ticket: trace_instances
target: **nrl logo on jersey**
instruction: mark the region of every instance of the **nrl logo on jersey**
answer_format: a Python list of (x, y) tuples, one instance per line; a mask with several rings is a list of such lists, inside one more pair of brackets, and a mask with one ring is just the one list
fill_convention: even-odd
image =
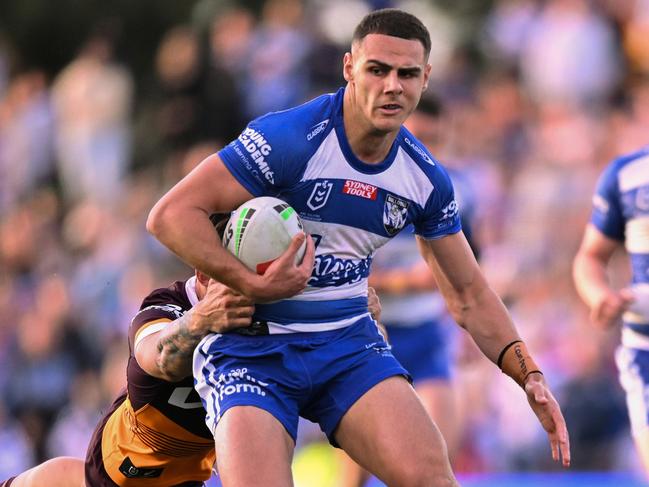
[(409, 204), (409, 202), (388, 193), (385, 203), (383, 214), (383, 220), (384, 228), (390, 236), (394, 235), (404, 228), (407, 218), (407, 211)]
[(324, 207), (328, 200), (330, 194), (333, 187), (333, 183), (326, 180), (324, 180), (316, 183), (308, 200), (307, 201), (307, 205), (310, 209), (314, 211)]
[(309, 142), (310, 141), (319, 134), (325, 130), (329, 122), (329, 118), (312, 127), (310, 132), (307, 134), (306, 138)]

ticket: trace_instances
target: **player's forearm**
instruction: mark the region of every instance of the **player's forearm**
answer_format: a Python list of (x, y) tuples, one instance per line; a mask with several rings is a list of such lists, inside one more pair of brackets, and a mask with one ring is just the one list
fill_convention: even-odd
[(244, 294), (250, 294), (250, 282), (254, 275), (239, 261), (224, 249), (214, 228), (205, 212), (198, 208), (176, 208), (168, 204), (163, 197), (154, 207), (147, 220), (147, 230), (152, 234), (162, 243), (189, 265), (225, 284), (231, 288)]
[(475, 306), (467, 306), (464, 319), (464, 326), (483, 353), (507, 375), (523, 388), (529, 379), (536, 374), (541, 374), (541, 370), (532, 357), (525, 343), (521, 340), (508, 312), (500, 299), (490, 288), (486, 288), (478, 298)]
[(495, 363), (504, 346), (520, 338), (508, 312), (501, 300), (490, 287), (485, 286), (475, 292), (467, 292), (465, 296), (460, 296), (453, 300), (449, 307), (456, 322), (467, 331), (485, 356)]
[(593, 256), (583, 253), (578, 253), (573, 264), (573, 277), (578, 294), (589, 307), (595, 306), (602, 296), (610, 291), (610, 286), (606, 269), (607, 263)]
[(194, 310), (190, 310), (160, 332), (157, 344), (156, 364), (160, 372), (167, 380), (174, 381), (180, 380), (192, 374), (192, 358), (194, 349), (205, 335), (204, 328), (197, 323), (198, 318)]

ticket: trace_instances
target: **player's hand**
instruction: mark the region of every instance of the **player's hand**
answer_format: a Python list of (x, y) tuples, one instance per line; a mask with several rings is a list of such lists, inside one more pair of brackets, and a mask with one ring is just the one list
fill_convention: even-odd
[[(315, 255), (315, 248), (312, 237), (303, 233), (300, 233), (294, 236), (287, 250), (269, 266), (263, 276), (259, 276), (253, 288), (247, 294), (256, 302), (270, 302), (292, 297), (299, 293), (305, 288), (312, 273)], [(306, 239), (306, 247), (303, 259), (300, 263), (296, 263), (296, 254)]]
[(557, 461), (561, 461), (564, 467), (570, 466), (570, 450), (569, 437), (564, 417), (556, 400), (552, 394), (543, 376), (538, 373), (532, 373), (525, 384), (524, 389), (526, 393), (529, 404), (547, 433), (550, 442), (553, 460)]
[(368, 287), (368, 309), (372, 317), (376, 322), (380, 321), (381, 310), (382, 310), (379, 298), (374, 288), (372, 287)]
[(252, 300), (236, 292), (218, 281), (210, 279), (205, 296), (194, 308), (194, 315), (198, 318), (195, 322), (196, 328), (190, 331), (196, 335), (202, 335), (212, 332), (223, 333), (238, 328), (250, 326), (255, 307)]
[(602, 294), (596, 302), (591, 306), (591, 320), (598, 328), (605, 329), (609, 328), (618, 323), (623, 312), (626, 311), (634, 300), (633, 293), (628, 289), (623, 289), (618, 292), (611, 290)]

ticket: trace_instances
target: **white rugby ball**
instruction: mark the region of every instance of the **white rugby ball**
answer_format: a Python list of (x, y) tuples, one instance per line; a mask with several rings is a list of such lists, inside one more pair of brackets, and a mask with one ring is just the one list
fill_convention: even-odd
[[(243, 204), (232, 213), (226, 225), (223, 240), (224, 247), (238, 258), (248, 267), (259, 274), (264, 274), (270, 264), (280, 256), (288, 247), (293, 237), (303, 230), (303, 225), (296, 211), (284, 201), (273, 197), (259, 197), (250, 200)], [(305, 251), (306, 243), (303, 244), (296, 254), (296, 263), (301, 262)]]

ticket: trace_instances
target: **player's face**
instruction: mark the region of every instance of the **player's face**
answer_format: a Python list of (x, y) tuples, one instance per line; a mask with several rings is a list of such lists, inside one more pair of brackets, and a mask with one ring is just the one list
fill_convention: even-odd
[(346, 53), (344, 61), (344, 74), (348, 84), (348, 89), (352, 90), (351, 98), (354, 110), (376, 130), (382, 132), (395, 132), (416, 107), (422, 93), (426, 89), (431, 67), (426, 62), (424, 48), (420, 41), (404, 39), (380, 34), (371, 34), (352, 46), (352, 53)]

